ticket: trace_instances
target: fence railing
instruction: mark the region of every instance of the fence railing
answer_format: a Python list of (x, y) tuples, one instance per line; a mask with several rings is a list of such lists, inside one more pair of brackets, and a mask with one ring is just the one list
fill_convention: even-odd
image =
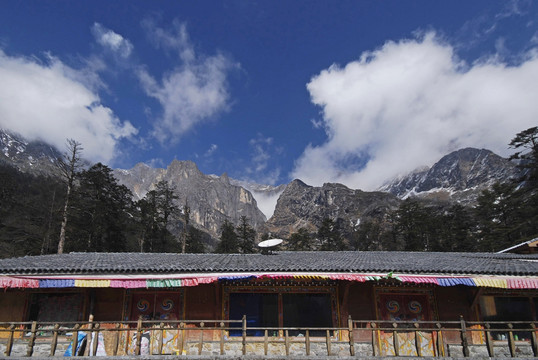
[(460, 319), (456, 321), (372, 321), (348, 319), (347, 326), (320, 328), (298, 327), (249, 327), (245, 316), (240, 320), (196, 320), (152, 321), (94, 322), (91, 317), (88, 322), (22, 322), (0, 323), (0, 348), (4, 356), (33, 356), (37, 348), (40, 356), (56, 356), (65, 354), (93, 356), (102, 355), (112, 356), (131, 355), (175, 354), (245, 355), (250, 354), (267, 355), (274, 354), (290, 356), (302, 354), (308, 356), (342, 355), (397, 356), (450, 356), (455, 348), (465, 357), (472, 356), (477, 347), (481, 349), (483, 355), (494, 357), (501, 350), (506, 356), (517, 357), (521, 347), (525, 347), (530, 356), (538, 357), (538, 350), (536, 322), (473, 322)]

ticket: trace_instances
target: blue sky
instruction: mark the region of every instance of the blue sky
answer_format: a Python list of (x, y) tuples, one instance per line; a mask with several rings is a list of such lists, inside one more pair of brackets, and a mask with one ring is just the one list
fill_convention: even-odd
[(298, 1), (46, 1), (0, 1), (0, 126), (32, 139), (39, 138), (63, 148), (66, 137), (81, 141), (86, 157), (119, 168), (130, 168), (139, 162), (165, 168), (173, 159), (195, 161), (202, 172), (276, 185), (298, 178), (313, 186), (336, 181), (353, 188), (372, 190), (393, 177), (433, 163), (450, 151), (469, 146), (491, 149), (502, 155), (510, 155), (507, 144), (517, 132), (538, 124), (538, 1)]

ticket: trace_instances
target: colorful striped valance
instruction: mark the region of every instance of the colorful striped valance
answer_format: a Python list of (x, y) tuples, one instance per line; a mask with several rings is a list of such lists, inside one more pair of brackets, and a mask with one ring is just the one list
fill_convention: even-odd
[(127, 289), (146, 288), (169, 288), (197, 286), (201, 284), (208, 284), (220, 281), (243, 281), (253, 279), (260, 279), (281, 280), (285, 279), (322, 281), (327, 280), (352, 281), (354, 282), (379, 281), (390, 279), (404, 283), (429, 284), (446, 287), (451, 286), (465, 286), (507, 289), (538, 289), (538, 278), (528, 277), (505, 277), (479, 276), (473, 277), (421, 275), (399, 275), (390, 273), (385, 275), (375, 274), (350, 274), (346, 273), (322, 274), (264, 273), (266, 274), (231, 274), (220, 276), (201, 276), (188, 278), (142, 279), (47, 279), (36, 279), (28, 277), (14, 276), (0, 276), (0, 287), (7, 288), (75, 288), (79, 287), (90, 288), (123, 288)]

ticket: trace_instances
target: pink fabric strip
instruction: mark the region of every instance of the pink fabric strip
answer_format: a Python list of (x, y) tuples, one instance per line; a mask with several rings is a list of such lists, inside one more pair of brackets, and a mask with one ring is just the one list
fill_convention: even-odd
[(211, 283), (216, 282), (218, 281), (218, 277), (214, 276), (216, 277), (203, 277), (197, 278), (199, 284), (207, 284)]
[(183, 286), (197, 286), (199, 283), (198, 279), (194, 278), (191, 278), (187, 279), (181, 279), (182, 285)]
[(147, 287), (146, 282), (146, 280), (111, 280), (110, 283), (110, 287), (113, 288), (128, 288), (126, 289), (135, 288), (145, 288)]
[(538, 279), (520, 278), (521, 279), (512, 278), (508, 278), (506, 279), (507, 283), (507, 287), (510, 289), (538, 289)]
[(0, 287), (5, 288), (39, 288), (39, 280), (27, 279), (14, 278), (6, 277), (0, 277)]
[(366, 281), (366, 277), (362, 275), (352, 274), (333, 274), (328, 277), (332, 280), (344, 280), (351, 281), (364, 282)]
[(438, 283), (436, 279), (432, 277), (409, 276), (397, 276), (397, 278), (401, 280), (403, 282), (424, 283), (436, 284), (437, 285)]

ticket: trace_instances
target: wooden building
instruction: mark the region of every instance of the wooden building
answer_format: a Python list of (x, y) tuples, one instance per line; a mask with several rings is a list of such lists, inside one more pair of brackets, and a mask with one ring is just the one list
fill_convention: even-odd
[[(0, 260), (0, 285), (5, 289), (0, 295), (0, 322), (5, 328), (11, 323), (37, 322), (43, 323), (87, 321), (91, 316), (94, 322), (111, 323), (139, 321), (187, 322), (191, 320), (211, 322), (246, 319), (247, 337), (269, 336), (282, 337), (282, 329), (290, 329), (285, 334), (297, 338), (305, 337), (305, 329), (310, 329), (309, 337), (325, 336), (325, 329), (353, 328), (355, 342), (372, 342), (372, 326), (390, 326), (409, 327), (418, 322), (429, 328), (442, 323), (457, 325), (462, 321), (481, 330), (487, 322), (497, 322), (497, 329), (508, 328), (508, 322), (520, 324), (511, 335), (518, 341), (531, 342), (538, 309), (538, 255), (473, 253), (383, 252), (350, 252), (276, 252), (272, 254), (176, 254), (132, 253), (75, 253), (17, 258)], [(436, 334), (423, 335), (423, 350), (416, 350), (416, 338), (403, 334), (395, 346), (394, 333), (386, 329), (375, 334), (377, 352), (389, 354), (435, 354)], [(231, 323), (225, 337), (243, 336), (241, 323)], [(445, 333), (444, 343), (460, 342), (461, 332)], [(484, 333), (478, 331), (469, 335), (470, 343), (484, 344)], [(494, 342), (506, 340), (506, 332), (499, 331), (488, 334)], [(217, 342), (224, 332), (214, 331), (205, 336)]]

